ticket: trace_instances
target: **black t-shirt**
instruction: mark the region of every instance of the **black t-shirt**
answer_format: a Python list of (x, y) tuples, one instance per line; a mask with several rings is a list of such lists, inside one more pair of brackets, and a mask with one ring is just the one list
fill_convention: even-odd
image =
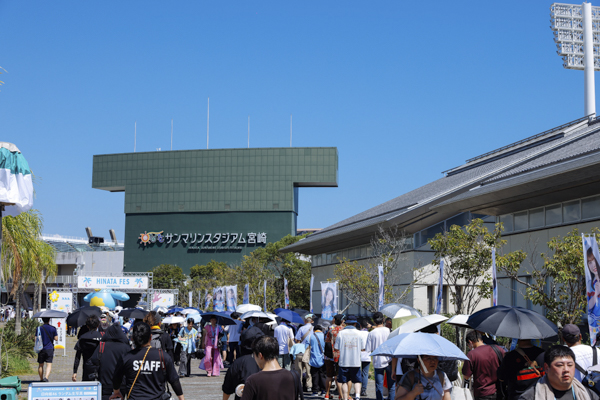
[(565, 391), (561, 391), (554, 388), (550, 385), (554, 394), (556, 400), (575, 400), (573, 396), (573, 390), (572, 388)]
[(284, 369), (280, 369), (275, 371), (262, 371), (248, 377), (245, 384), (242, 400), (296, 400), (296, 382), (291, 371)]
[[(544, 374), (543, 369), (543, 365), (538, 365), (538, 369), (539, 375), (537, 375), (533, 369), (527, 370), (528, 366), (525, 358), (519, 354), (515, 349), (506, 354), (498, 371), (498, 378), (506, 383), (508, 387), (508, 394), (509, 400), (517, 399), (523, 393), (531, 386), (535, 384), (539, 378)], [(535, 361), (540, 354), (544, 352), (543, 349), (534, 346), (529, 348), (521, 348), (525, 354), (531, 361)]]
[[(235, 393), (235, 388), (240, 384), (245, 383), (248, 377), (253, 374), (260, 372), (260, 370), (252, 355), (245, 355), (235, 360), (231, 366), (227, 371), (222, 387), (222, 391), (226, 394), (230, 395)], [(239, 398), (236, 394), (235, 399), (239, 400)]]
[[(156, 399), (165, 392), (165, 377), (172, 386), (177, 396), (182, 394), (179, 378), (171, 358), (166, 352), (153, 348), (144, 347), (135, 349), (123, 356), (123, 363), (117, 367), (113, 381), (113, 389), (120, 389), (123, 374), (125, 376), (128, 389), (133, 386), (130, 398), (135, 400), (142, 399)], [(133, 384), (139, 370), (139, 374), (134, 386)], [(164, 369), (161, 361), (161, 352), (164, 363)]]

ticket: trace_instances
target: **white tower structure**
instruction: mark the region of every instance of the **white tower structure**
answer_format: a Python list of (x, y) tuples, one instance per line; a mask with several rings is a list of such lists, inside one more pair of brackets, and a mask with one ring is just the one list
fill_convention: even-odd
[(551, 27), (554, 33), (554, 40), (557, 44), (558, 54), (564, 59), (563, 68), (584, 70), (584, 116), (595, 116), (596, 112), (595, 103), (595, 94), (594, 71), (600, 69), (600, 7), (592, 7), (590, 3), (585, 2), (581, 5), (555, 3), (551, 5)]

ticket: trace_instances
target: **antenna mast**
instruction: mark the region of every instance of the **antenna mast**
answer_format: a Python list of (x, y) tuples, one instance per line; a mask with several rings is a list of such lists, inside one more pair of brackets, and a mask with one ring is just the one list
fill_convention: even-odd
[(207, 150), (209, 147), (209, 103), (210, 99), (208, 96), (207, 113)]

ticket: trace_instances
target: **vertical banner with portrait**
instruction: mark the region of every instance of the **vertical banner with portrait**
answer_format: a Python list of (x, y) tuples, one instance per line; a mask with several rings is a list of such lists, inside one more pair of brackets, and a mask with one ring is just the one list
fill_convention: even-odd
[(314, 312), (313, 307), (313, 302), (312, 298), (314, 281), (314, 275), (311, 275), (310, 286), (309, 293), (310, 293), (309, 297), (310, 303), (310, 313), (312, 313)]
[(249, 304), (249, 284), (245, 284), (244, 289), (243, 300), (243, 304)]
[(205, 289), (204, 303), (204, 307), (205, 311), (208, 311), (209, 308), (213, 299), (213, 297), (211, 293), (210, 293), (208, 289)]
[(322, 299), (321, 304), (322, 313), (321, 318), (328, 320), (332, 320), (333, 316), (337, 314), (337, 301), (338, 281), (334, 282), (321, 282), (321, 295)]
[(188, 296), (188, 307), (193, 307), (193, 292), (191, 291), (189, 291)]
[(232, 312), (236, 310), (237, 304), (237, 285), (233, 285), (235, 286), (228, 286), (226, 287), (227, 293), (226, 297), (227, 307), (227, 311), (231, 311)]
[(600, 287), (598, 267), (598, 262), (600, 259), (597, 242), (594, 236), (587, 236), (582, 235), (583, 247), (583, 255), (585, 270), (587, 298), (588, 320), (590, 335), (591, 346), (594, 346), (596, 342), (596, 336), (599, 331), (600, 307)]
[(287, 279), (284, 278), (284, 301), (285, 309), (289, 309), (289, 303), (290, 303), (288, 287), (288, 283)]
[(213, 307), (214, 311), (221, 312), (225, 311), (225, 293), (226, 287), (216, 287), (213, 291)]
[(265, 279), (264, 284), (264, 310), (266, 313), (267, 309), (267, 282)]
[(383, 265), (378, 265), (378, 286), (379, 284), (378, 291), (378, 308), (379, 312), (383, 307), (384, 303), (384, 272)]

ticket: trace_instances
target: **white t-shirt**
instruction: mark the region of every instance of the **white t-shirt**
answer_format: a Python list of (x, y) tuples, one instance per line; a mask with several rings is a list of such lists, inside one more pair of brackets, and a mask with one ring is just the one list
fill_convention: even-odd
[(354, 326), (348, 326), (340, 331), (335, 342), (335, 349), (340, 350), (339, 366), (344, 368), (353, 367), (361, 367), (361, 350), (365, 348), (366, 343), (366, 339)]
[[(569, 348), (574, 352), (576, 358), (575, 360), (577, 364), (587, 371), (591, 367), (593, 366), (593, 351), (592, 347), (588, 345), (581, 344)], [(575, 378), (581, 382), (584, 376), (576, 367), (575, 372)], [(598, 362), (600, 362), (600, 351), (596, 350), (597, 352)]]
[(274, 337), (278, 340), (279, 348), (279, 354), (281, 355), (289, 353), (288, 343), (288, 339), (294, 339), (293, 330), (283, 322), (274, 329)]
[[(364, 362), (371, 362), (370, 351), (364, 350), (362, 351), (361, 352), (361, 361)], [(369, 334), (369, 331), (363, 330), (361, 330), (359, 331), (365, 342), (366, 343), (367, 338)]]
[[(367, 338), (365, 350), (371, 353), (384, 342), (387, 340), (390, 333), (390, 329), (386, 327), (381, 327), (373, 329), (369, 334)], [(384, 356), (373, 356), (373, 367), (378, 369), (387, 367), (391, 359), (390, 357)]]

